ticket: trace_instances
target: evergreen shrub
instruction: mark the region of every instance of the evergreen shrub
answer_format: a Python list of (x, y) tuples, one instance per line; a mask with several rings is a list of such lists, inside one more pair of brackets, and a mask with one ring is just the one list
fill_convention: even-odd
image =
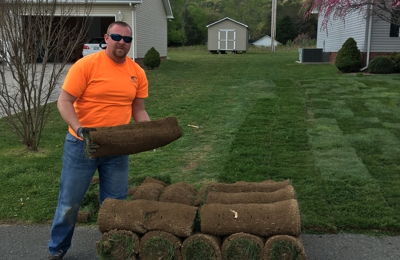
[(344, 43), (338, 53), (335, 61), (335, 65), (339, 71), (346, 73), (355, 72), (359, 71), (362, 66), (362, 62), (361, 55), (356, 42), (353, 38), (349, 37)]
[(149, 69), (153, 69), (159, 67), (161, 61), (159, 52), (153, 47), (152, 48), (148, 50), (144, 57), (143, 64)]
[(388, 57), (384, 56), (378, 56), (374, 58), (373, 58), (369, 64), (368, 67), (368, 69), (370, 73), (379, 74), (388, 74), (393, 73), (395, 69), (395, 65), (392, 60)]
[(395, 67), (394, 71), (396, 72), (400, 72), (400, 53), (394, 52), (392, 52), (389, 57), (393, 62), (395, 66)]

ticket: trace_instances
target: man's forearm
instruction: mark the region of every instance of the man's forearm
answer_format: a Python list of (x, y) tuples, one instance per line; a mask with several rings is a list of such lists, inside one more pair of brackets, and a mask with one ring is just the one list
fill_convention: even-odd
[(150, 118), (146, 110), (141, 110), (143, 111), (139, 111), (133, 114), (133, 119), (134, 117), (135, 122), (150, 121)]
[(60, 113), (60, 114), (65, 122), (76, 132), (79, 127), (81, 127), (81, 125), (77, 117), (73, 106), (67, 102), (61, 102), (59, 101), (57, 106)]

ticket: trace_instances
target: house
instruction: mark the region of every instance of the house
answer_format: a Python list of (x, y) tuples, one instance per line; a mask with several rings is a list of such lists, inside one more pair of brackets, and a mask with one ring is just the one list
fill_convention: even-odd
[[(94, 17), (88, 31), (87, 38), (99, 37), (103, 37), (107, 30), (108, 25), (115, 21), (123, 21), (127, 23), (132, 27), (133, 33), (132, 47), (127, 57), (130, 57), (140, 64), (148, 50), (153, 46), (160, 54), (161, 59), (166, 59), (167, 55), (167, 24), (169, 20), (174, 18), (172, 12), (169, 0), (94, 0), (89, 16)], [(85, 2), (85, 0), (75, 0), (70, 3), (75, 4), (81, 2)], [(78, 14), (78, 16), (84, 14)]]
[(231, 51), (236, 54), (239, 51), (245, 53), (248, 47), (249, 31), (248, 26), (244, 24), (234, 20), (228, 17), (227, 17), (206, 26), (208, 29), (208, 50), (212, 53), (226, 53), (227, 51)]
[(370, 60), (379, 55), (387, 55), (393, 52), (400, 52), (400, 46), (399, 27), (373, 16), (366, 17), (365, 12), (350, 12), (344, 19), (330, 19), (327, 24), (326, 28), (322, 28), (323, 15), (319, 14), (318, 23), (318, 28), (322, 29), (318, 31), (317, 38), (317, 47), (330, 54), (329, 59), (331, 63), (334, 63), (338, 52), (341, 48), (343, 44), (348, 38), (352, 37), (357, 43), (358, 48), (361, 52), (364, 65), (367, 67)]
[[(253, 41), (253, 45), (260, 47), (271, 47), (271, 37), (267, 35), (266, 35), (254, 42)], [(274, 40), (274, 46), (276, 46), (281, 43), (277, 42), (279, 41)]]

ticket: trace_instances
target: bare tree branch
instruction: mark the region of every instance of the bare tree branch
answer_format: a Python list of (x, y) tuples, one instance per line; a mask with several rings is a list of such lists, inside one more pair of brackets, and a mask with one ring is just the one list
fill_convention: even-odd
[(65, 67), (71, 62), (79, 57), (74, 56), (77, 48), (81, 48), (91, 21), (89, 16), (93, 0), (70, 0), (66, 1), (38, 0), (34, 1), (24, 0), (0, 0), (0, 37), (1, 41), (0, 54), (3, 60), (0, 69), (0, 112), (6, 115), (9, 122), (22, 143), (30, 150), (36, 151), (39, 145), (41, 136), (49, 113), (49, 108), (48, 104), (53, 93), (63, 75)]

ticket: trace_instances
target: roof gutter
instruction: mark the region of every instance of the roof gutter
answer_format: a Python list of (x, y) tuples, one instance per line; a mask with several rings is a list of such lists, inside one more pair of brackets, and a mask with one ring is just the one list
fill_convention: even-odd
[(371, 5), (369, 6), (370, 12), (369, 22), (368, 35), (367, 49), (366, 66), (360, 69), (360, 71), (363, 71), (367, 69), (369, 65), (370, 53), (371, 44), (371, 40), (372, 22), (372, 7)]

